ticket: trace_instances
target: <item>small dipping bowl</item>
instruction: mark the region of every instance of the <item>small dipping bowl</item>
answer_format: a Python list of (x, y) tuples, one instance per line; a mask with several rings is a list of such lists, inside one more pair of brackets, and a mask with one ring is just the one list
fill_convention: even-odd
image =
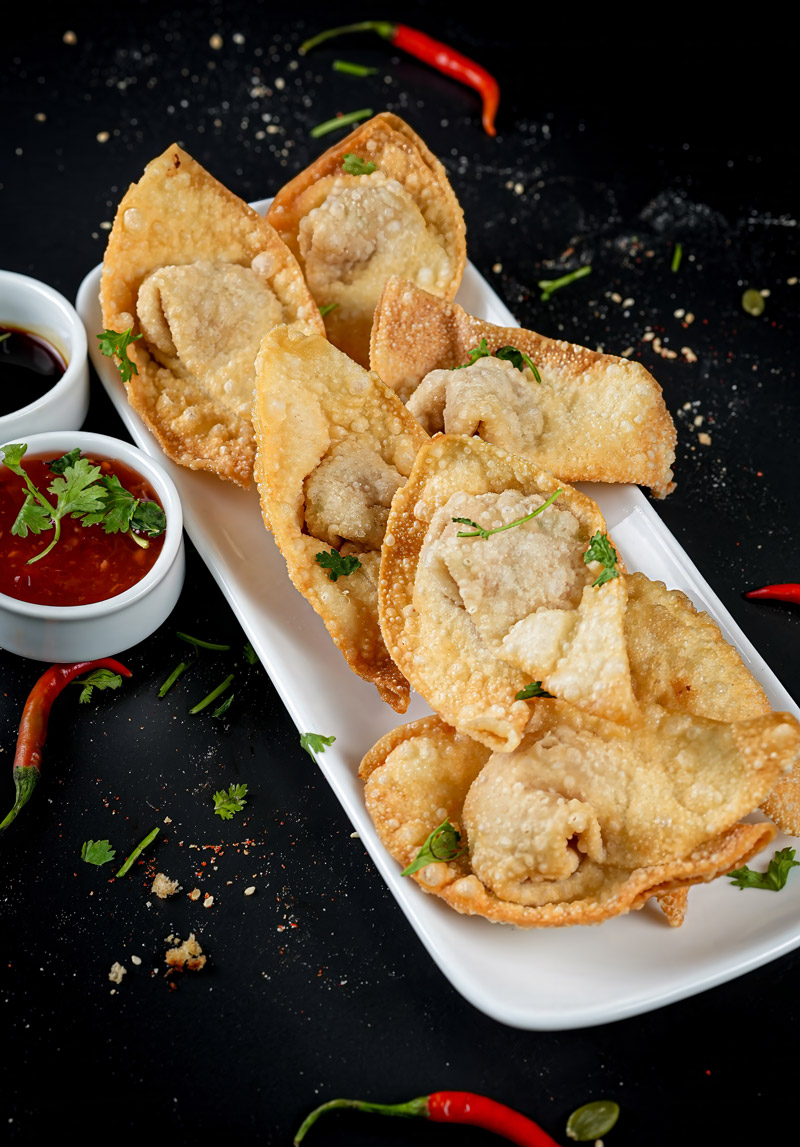
[(0, 416), (0, 444), (23, 441), (30, 435), (57, 429), (78, 430), (84, 422), (89, 404), (89, 375), (87, 355), (87, 337), (84, 325), (76, 311), (66, 298), (45, 283), (15, 272), (0, 271), (0, 326), (16, 328), (41, 337), (53, 346), (67, 364), (66, 370), (47, 392), (26, 405), (21, 394), (19, 408)]
[(116, 596), (100, 602), (73, 606), (50, 606), (24, 602), (0, 592), (0, 647), (12, 653), (47, 663), (68, 663), (116, 655), (145, 639), (165, 621), (177, 602), (183, 585), (185, 569), (182, 508), (176, 487), (162, 467), (133, 445), (113, 437), (89, 432), (60, 430), (14, 439), (0, 438), (0, 448), (16, 440), (27, 443), (26, 457), (45, 454), (56, 459), (77, 447), (87, 456), (100, 456), (125, 463), (149, 481), (165, 511), (167, 523), (162, 550), (155, 563), (139, 582)]

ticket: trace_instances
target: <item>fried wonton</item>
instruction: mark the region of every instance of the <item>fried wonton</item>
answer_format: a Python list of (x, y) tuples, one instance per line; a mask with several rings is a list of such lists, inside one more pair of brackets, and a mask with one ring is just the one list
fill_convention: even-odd
[(412, 876), (425, 890), (441, 897), (458, 911), (525, 928), (593, 924), (642, 906), (656, 896), (672, 925), (682, 922), (689, 886), (711, 880), (745, 863), (776, 836), (772, 823), (737, 823), (754, 809), (800, 752), (800, 724), (789, 714), (772, 714), (734, 723), (715, 722), (650, 706), (642, 723), (632, 728), (595, 718), (557, 700), (537, 700), (525, 738), (513, 753), (494, 753), (433, 717), (393, 730), (368, 753), (361, 765), (367, 807), (385, 847), (402, 866), (410, 865), (431, 833), (447, 819), (468, 847), (459, 855), (421, 867)]
[(455, 297), (467, 262), (463, 214), (441, 163), (402, 118), (384, 111), (330, 148), (278, 192), (268, 213), (269, 220), (298, 259), (310, 289), (319, 307), (333, 307), (324, 317), (329, 339), (362, 366), (369, 366), (369, 342), (373, 313), (387, 279), (396, 272), (444, 299)]
[(371, 372), (364, 370), (321, 336), (306, 336), (284, 326), (275, 328), (263, 341), (256, 363), (256, 395), (252, 413), (258, 445), (255, 470), (265, 520), (285, 558), (291, 580), (319, 614), (354, 672), (375, 684), (382, 698), (400, 713), (406, 711), (409, 699), (409, 685), (384, 646), (379, 626), (377, 590), (381, 548), (393, 494), (405, 483), (417, 452), (427, 437), (396, 396)]
[[(500, 327), (468, 315), (463, 309), (395, 276), (388, 282), (376, 310), (371, 338), (370, 365), (403, 399), (428, 432), (472, 434), (530, 460), (570, 482), (634, 483), (649, 487), (655, 497), (664, 497), (673, 487), (676, 431), (657, 382), (641, 364), (518, 328)], [(524, 353), (537, 370), (535, 374), (523, 358), (516, 367), (510, 360), (494, 357), (494, 351), (511, 346)], [(485, 351), (470, 366), (470, 351)]]
[(633, 694), (623, 627), (627, 588), (619, 556), (600, 585), (601, 562), (584, 558), (595, 536), (607, 539), (605, 522), (595, 502), (528, 462), (473, 438), (439, 435), (421, 448), (408, 483), (393, 499), (380, 573), (380, 616), (386, 647), (411, 684), (446, 721), (496, 750), (514, 750), (529, 718), (528, 704), (516, 696), (537, 681), (545, 690), (597, 714), (625, 722), (638, 721), (638, 706)]
[(207, 470), (243, 486), (250, 486), (255, 449), (250, 413), (254, 384), (254, 360), (263, 336), (279, 322), (324, 334), (324, 325), (294, 257), (268, 222), (219, 182), (175, 144), (147, 166), (141, 180), (131, 186), (119, 204), (103, 262), (101, 301), (104, 327), (120, 333), (132, 329), (136, 340), (128, 345), (128, 354), (136, 370), (126, 384), (129, 400), (171, 459), (189, 468)]

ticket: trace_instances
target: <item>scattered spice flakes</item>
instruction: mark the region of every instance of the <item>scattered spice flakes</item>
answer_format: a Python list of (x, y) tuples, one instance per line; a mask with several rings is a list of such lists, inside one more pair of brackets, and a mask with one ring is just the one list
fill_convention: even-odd
[(127, 973), (127, 969), (116, 960), (112, 965), (107, 977), (112, 983), (120, 984), (123, 978)]
[(153, 881), (151, 888), (151, 892), (160, 899), (166, 899), (175, 894), (180, 888), (178, 881), (169, 879), (165, 874), (158, 872)]
[(196, 971), (202, 969), (207, 961), (207, 957), (203, 954), (201, 946), (197, 940), (194, 933), (190, 933), (188, 939), (165, 952), (165, 960), (170, 971)]

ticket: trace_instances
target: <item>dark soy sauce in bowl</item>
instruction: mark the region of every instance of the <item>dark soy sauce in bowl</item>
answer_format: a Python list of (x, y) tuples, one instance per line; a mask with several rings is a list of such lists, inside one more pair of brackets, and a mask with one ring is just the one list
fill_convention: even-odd
[(6, 415), (29, 405), (43, 396), (57, 383), (67, 369), (67, 363), (54, 346), (41, 336), (30, 331), (0, 324), (0, 416)]

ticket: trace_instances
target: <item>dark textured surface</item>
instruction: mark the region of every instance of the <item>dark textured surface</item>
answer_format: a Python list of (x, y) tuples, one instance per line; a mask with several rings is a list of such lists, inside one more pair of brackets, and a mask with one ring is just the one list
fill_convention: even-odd
[[(0, 1000), (3, 1018), (1, 1139), (38, 1142), (56, 1114), (63, 1129), (112, 1143), (287, 1142), (307, 1109), (338, 1094), (397, 1100), (444, 1086), (486, 1092), (534, 1116), (562, 1143), (567, 1114), (589, 1098), (612, 1097), (623, 1109), (606, 1147), (672, 1144), (694, 1131), (707, 1142), (776, 1142), (793, 1086), (800, 958), (796, 952), (726, 985), (648, 1015), (583, 1031), (540, 1033), (511, 1030), (479, 1014), (452, 989), (420, 946), (307, 755), (262, 669), (245, 665), (241, 630), (191, 546), (186, 590), (173, 616), (152, 639), (121, 657), (135, 673), (118, 695), (101, 694), (89, 709), (69, 694), (54, 707), (43, 778), (32, 804), (0, 842)], [(315, 123), (360, 106), (403, 114), (445, 163), (468, 220), (468, 255), (526, 327), (641, 359), (660, 381), (679, 430), (676, 492), (656, 510), (790, 692), (800, 699), (800, 613), (795, 606), (746, 603), (743, 591), (766, 582), (800, 580), (795, 474), (800, 401), (796, 356), (800, 263), (786, 48), (749, 29), (736, 37), (672, 29), (654, 39), (627, 25), (538, 18), (531, 35), (415, 2), (401, 16), (474, 55), (500, 76), (503, 93), (496, 140), (481, 133), (475, 95), (374, 39), (357, 37), (299, 60), (295, 50), (305, 36), (333, 22), (401, 13), (306, 5), (297, 25), (266, 3), (135, 5), (113, 11), (93, 2), (15, 16), (0, 48), (3, 109), (0, 266), (38, 276), (72, 298), (86, 271), (99, 262), (117, 201), (146, 163), (175, 139), (245, 200), (268, 195), (323, 150), (307, 133)], [(491, 1134), (340, 1114), (308, 1135), (319, 1144), (488, 1144)], [(42, 667), (0, 652), (0, 760), (10, 769), (19, 712)], [(157, 824), (161, 841), (125, 881), (79, 860), (81, 841), (108, 837), (121, 855)], [(162, 702), (156, 689), (181, 655), (176, 628), (232, 644), (229, 654), (208, 654)], [(202, 974), (169, 981), (162, 976), (165, 936), (196, 931), (210, 959)], [(225, 720), (186, 711), (235, 666), (236, 701)], [(238, 780), (251, 786), (246, 812), (226, 823), (211, 814), (211, 793)], [(96, 378), (87, 428), (127, 437)], [(587, 262), (593, 274), (541, 303), (536, 282)], [(160, 868), (181, 882), (185, 892), (163, 903), (148, 894), (149, 878)], [(378, 66), (376, 76), (358, 80), (330, 71), (335, 56)], [(744, 314), (739, 299), (747, 286), (770, 292), (760, 318)], [(129, 972), (114, 994), (106, 973), (117, 959)], [(210, 910), (185, 896), (195, 886), (216, 897)], [(678, 272), (670, 270), (676, 242), (684, 248)]]

